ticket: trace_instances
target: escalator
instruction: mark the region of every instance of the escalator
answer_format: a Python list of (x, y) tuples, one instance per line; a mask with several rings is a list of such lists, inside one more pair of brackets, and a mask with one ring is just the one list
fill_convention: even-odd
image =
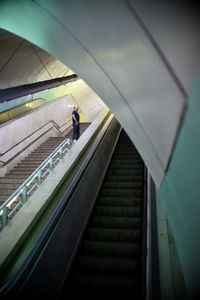
[(137, 299), (141, 299), (144, 294), (144, 267), (145, 229), (145, 205), (144, 176), (144, 164), (137, 151), (124, 131), (122, 130), (117, 143), (107, 170), (99, 193), (79, 246), (70, 268), (61, 297), (63, 299), (70, 295), (75, 299), (87, 297), (98, 298), (102, 299), (107, 296), (130, 297)]
[(69, 187), (65, 187), (65, 180), (53, 196), (59, 204), (52, 204), (52, 209), (41, 215), (41, 219), (30, 233), (26, 243), (20, 251), (19, 258), (30, 249), (30, 253), (25, 259), (15, 276), (8, 281), (0, 290), (0, 298), (8, 300), (12, 298), (19, 299), (25, 298), (32, 299), (40, 298), (49, 299), (78, 299), (83, 298), (100, 299), (116, 297), (139, 299), (145, 299), (146, 287), (146, 203), (146, 172), (143, 162), (134, 146), (115, 118), (109, 126), (105, 123), (106, 130), (102, 129), (95, 137), (94, 142), (90, 143), (87, 150), (82, 155), (79, 163), (75, 166), (79, 172), (73, 171)]

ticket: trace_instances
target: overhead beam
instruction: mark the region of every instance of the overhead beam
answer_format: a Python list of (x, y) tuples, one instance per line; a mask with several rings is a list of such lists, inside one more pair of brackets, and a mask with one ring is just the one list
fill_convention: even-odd
[(71, 82), (76, 81), (80, 79), (76, 74), (74, 74), (67, 76), (48, 80), (29, 84), (18, 86), (0, 90), (0, 103), (6, 102), (22, 97), (27, 95), (36, 93), (47, 89), (51, 89), (57, 87), (61, 85), (64, 85)]

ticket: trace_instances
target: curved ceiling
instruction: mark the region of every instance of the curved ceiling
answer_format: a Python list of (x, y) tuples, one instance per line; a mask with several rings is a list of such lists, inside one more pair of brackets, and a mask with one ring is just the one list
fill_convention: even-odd
[[(37, 47), (43, 49), (72, 69), (99, 95), (116, 116), (135, 144), (151, 173), (157, 186), (162, 182), (170, 160), (186, 107), (187, 96), (197, 69), (196, 62), (199, 58), (199, 37), (196, 23), (199, 19), (190, 16), (190, 11), (177, 1), (172, 3), (152, 1), (150, 5), (149, 1), (116, 1), (112, 0), (92, 1), (37, 0), (31, 1), (21, 0), (17, 2), (13, 0), (8, 1), (4, 0), (0, 4), (0, 26), (5, 29), (18, 35), (36, 45), (31, 51), (39, 61), (38, 55), (43, 56), (43, 52), (39, 51)], [(192, 33), (186, 35), (181, 32), (184, 25), (184, 31)], [(35, 79), (38, 75), (36, 66), (34, 72)], [(191, 54), (191, 46), (194, 50)], [(25, 47), (26, 43), (20, 47)]]
[(0, 32), (1, 54), (0, 59), (0, 88), (2, 89), (16, 86), (31, 83), (62, 77), (74, 74), (74, 72), (61, 62), (43, 50), (22, 38), (11, 33), (1, 29)]

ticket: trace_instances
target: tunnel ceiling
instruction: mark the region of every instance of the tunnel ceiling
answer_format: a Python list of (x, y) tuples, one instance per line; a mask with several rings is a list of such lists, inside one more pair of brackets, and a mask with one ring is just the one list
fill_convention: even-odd
[(20, 85), (42, 81), (70, 75), (75, 73), (72, 70), (60, 61), (43, 50), (29, 42), (13, 34), (1, 29), (0, 32), (0, 46), (0, 89), (8, 88)]
[[(33, 76), (37, 82), (38, 77), (48, 79), (55, 74), (54, 62), (50, 56), (45, 54), (44, 50), (56, 58), (62, 63), (67, 66), (83, 79), (108, 106), (120, 122), (136, 146), (149, 169), (157, 186), (161, 184), (168, 168), (187, 107), (187, 99), (198, 68), (199, 58), (199, 16), (194, 7), (178, 1), (150, 1), (128, 0), (119, 1), (111, 0), (94, 1), (88, 0), (65, 1), (61, 0), (29, 0), (11, 1), (1, 0), (0, 5), (0, 27), (21, 37), (21, 46), (19, 39), (12, 52), (16, 51), (13, 61), (22, 50), (31, 58), (30, 69), (28, 64), (21, 67), (29, 69), (23, 79), (26, 83)], [(13, 70), (9, 72), (8, 52), (3, 50), (8, 59), (1, 62), (4, 72), (0, 73), (0, 81), (5, 84), (4, 75), (8, 79)], [(18, 67), (15, 76), (19, 83), (22, 78)], [(37, 46), (28, 47), (26, 40)], [(6, 41), (12, 43), (12, 38)]]

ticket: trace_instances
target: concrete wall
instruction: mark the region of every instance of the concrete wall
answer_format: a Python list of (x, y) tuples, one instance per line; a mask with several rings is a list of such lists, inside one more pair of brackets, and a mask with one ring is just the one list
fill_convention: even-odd
[[(26, 113), (23, 117), (20, 116), (13, 120), (8, 121), (0, 126), (0, 152), (1, 154), (5, 152), (5, 154), (0, 156), (0, 161), (5, 162), (17, 152), (24, 149), (27, 145), (33, 141), (48, 129), (52, 129), (47, 133), (45, 134), (24, 151), (12, 161), (8, 164), (4, 165), (0, 168), (0, 176), (4, 176), (13, 166), (15, 166), (32, 151), (51, 136), (57, 136), (61, 133), (53, 126), (53, 121), (59, 126), (61, 131), (64, 131), (71, 123), (71, 115), (73, 108), (73, 106), (78, 104), (80, 107), (80, 113), (82, 118), (81, 122), (92, 122), (105, 106), (94, 92), (83, 82), (78, 82), (71, 85), (71, 92), (79, 90), (83, 92), (79, 94), (81, 95), (75, 93), (75, 98), (70, 95), (62, 97), (36, 109), (29, 113)], [(88, 111), (88, 106), (92, 105), (93, 109)], [(20, 144), (9, 151), (8, 150), (19, 143)], [(65, 125), (66, 121), (70, 121), (69, 123)], [(22, 143), (19, 142), (25, 139)], [(87, 95), (84, 97), (83, 93)]]

